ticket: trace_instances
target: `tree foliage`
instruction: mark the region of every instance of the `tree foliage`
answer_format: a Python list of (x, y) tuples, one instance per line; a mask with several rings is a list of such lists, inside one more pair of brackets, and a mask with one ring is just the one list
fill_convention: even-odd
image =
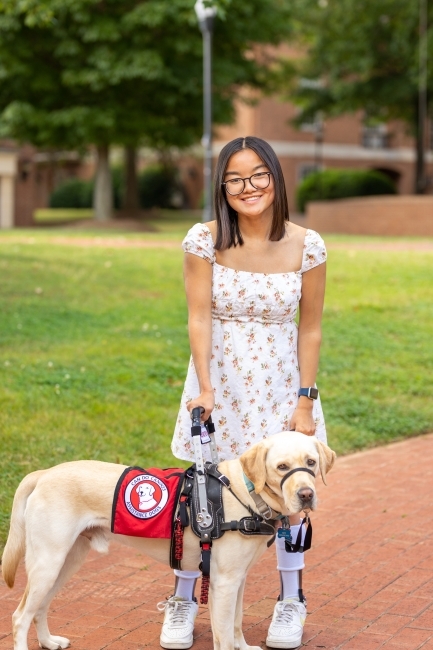
[[(352, 111), (363, 110), (367, 120), (374, 121), (404, 120), (411, 134), (417, 135), (418, 122), (419, 42), (419, 1), (395, 0), (294, 0), (293, 11), (297, 27), (297, 41), (307, 55), (301, 60), (287, 62), (286, 74), (290, 81), (290, 97), (300, 104), (302, 111), (299, 116), (299, 122), (312, 117), (320, 111), (327, 115), (337, 115)], [(433, 4), (430, 2), (427, 41), (430, 61), (433, 53)], [(428, 85), (431, 107), (433, 95), (433, 67), (429, 65)], [(305, 83), (305, 79), (322, 83)]]
[[(297, 72), (310, 79), (322, 79), (324, 83), (322, 90), (300, 87), (297, 94), (298, 99), (304, 102), (305, 112), (312, 115), (313, 111), (322, 110), (336, 114), (363, 108), (368, 115), (386, 120), (401, 119), (412, 125), (416, 122), (419, 72), (419, 14), (418, 3), (402, 0), (297, 0), (294, 12), (298, 20), (297, 38), (307, 50), (307, 57), (302, 60)], [(428, 32), (428, 50), (433, 55), (433, 28)], [(430, 65), (428, 84), (433, 91), (433, 69)], [(430, 25), (433, 20), (433, 5), (430, 9)]]
[[(74, 148), (92, 143), (99, 144), (120, 143), (134, 145), (138, 142), (155, 147), (186, 146), (196, 141), (201, 134), (202, 94), (202, 42), (192, 0), (46, 0), (3, 0), (0, 4), (0, 117), (2, 133), (43, 147), (52, 146)], [(288, 0), (253, 0), (243, 3), (221, 0), (218, 4), (220, 15), (215, 24), (214, 53), (214, 78), (215, 122), (229, 122), (233, 116), (233, 100), (241, 86), (266, 87), (268, 59), (250, 56), (257, 44), (277, 43), (288, 35), (290, 28)]]

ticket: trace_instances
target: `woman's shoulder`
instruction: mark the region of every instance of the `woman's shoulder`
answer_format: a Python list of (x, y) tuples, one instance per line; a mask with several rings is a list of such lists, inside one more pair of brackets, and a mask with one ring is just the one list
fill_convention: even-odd
[(323, 239), (318, 232), (308, 228), (305, 229), (304, 240), (303, 253), (302, 272), (307, 271), (325, 262), (327, 258), (327, 253), (325, 243)]
[(182, 243), (182, 247), (185, 253), (190, 253), (201, 257), (212, 264), (215, 260), (215, 256), (213, 234), (213, 228), (216, 234), (216, 226), (214, 227), (215, 222), (209, 222), (207, 223), (197, 223), (189, 230)]

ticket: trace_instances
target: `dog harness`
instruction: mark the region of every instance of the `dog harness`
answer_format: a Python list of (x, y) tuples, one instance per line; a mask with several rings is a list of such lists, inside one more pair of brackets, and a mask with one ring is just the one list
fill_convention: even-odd
[[(183, 553), (183, 530), (189, 526), (195, 535), (200, 538), (202, 583), (200, 603), (207, 604), (210, 579), (211, 548), (213, 540), (218, 539), (228, 531), (236, 531), (243, 535), (269, 535), (268, 547), (274, 542), (276, 534), (285, 539), (285, 550), (290, 553), (303, 552), (311, 548), (312, 528), (307, 512), (303, 520), (296, 541), (292, 540), (288, 518), (272, 509), (254, 490), (254, 484), (244, 475), (246, 487), (255, 504), (257, 511), (241, 501), (232, 489), (228, 477), (219, 472), (213, 424), (210, 417), (203, 427), (200, 421), (201, 411), (198, 407), (192, 411), (192, 433), (196, 463), (186, 470), (175, 468), (163, 469), (153, 468), (146, 470), (139, 467), (127, 467), (117, 482), (113, 500), (111, 529), (113, 533), (131, 536), (171, 539), (170, 552), (170, 567), (180, 570)], [(227, 489), (245, 509), (247, 514), (239, 520), (225, 521), (222, 490)], [(297, 471), (304, 471), (316, 477), (310, 468), (300, 467), (288, 471), (281, 480), (280, 486)], [(212, 462), (203, 462), (201, 444), (210, 443)], [(302, 544), (302, 530), (305, 524), (306, 530)]]

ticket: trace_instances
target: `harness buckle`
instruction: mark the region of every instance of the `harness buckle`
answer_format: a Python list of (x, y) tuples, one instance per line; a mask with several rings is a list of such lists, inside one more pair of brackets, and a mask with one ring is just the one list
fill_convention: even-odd
[(260, 530), (260, 521), (252, 518), (243, 518), (244, 526), (245, 531), (250, 532), (255, 532)]

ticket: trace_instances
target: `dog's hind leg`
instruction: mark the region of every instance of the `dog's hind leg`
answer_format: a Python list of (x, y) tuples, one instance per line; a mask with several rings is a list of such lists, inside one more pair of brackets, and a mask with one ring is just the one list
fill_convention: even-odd
[(18, 608), (14, 613), (12, 618), (13, 624), (14, 646), (14, 650), (27, 650), (27, 639), (28, 633), (31, 623), (45, 599), (55, 583), (64, 563), (64, 556), (59, 558), (47, 552), (31, 562), (31, 567), (28, 571), (28, 582), (24, 596)]
[(78, 571), (84, 561), (91, 546), (91, 542), (87, 537), (80, 535), (75, 542), (68, 554), (57, 578), (54, 584), (41, 603), (33, 619), (37, 630), (37, 635), (40, 647), (50, 650), (54, 650), (67, 648), (70, 644), (70, 640), (64, 637), (51, 635), (48, 626), (47, 616), (51, 602), (58, 592), (74, 573)]

